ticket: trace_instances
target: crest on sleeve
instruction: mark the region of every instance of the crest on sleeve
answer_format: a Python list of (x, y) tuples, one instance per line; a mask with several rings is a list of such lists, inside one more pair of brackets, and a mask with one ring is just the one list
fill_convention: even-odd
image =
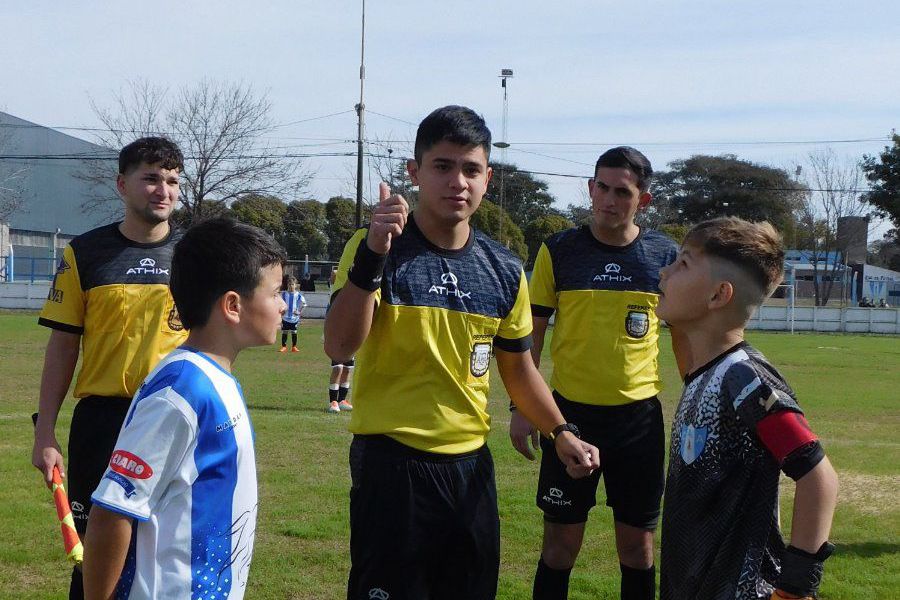
[(629, 310), (628, 314), (625, 321), (625, 328), (628, 335), (634, 338), (642, 338), (649, 332), (649, 317), (648, 313), (643, 311)]
[(491, 353), (492, 348), (491, 343), (474, 343), (470, 358), (470, 371), (473, 376), (480, 377), (484, 375), (489, 369)]
[(685, 463), (689, 465), (695, 461), (703, 452), (708, 436), (709, 429), (707, 426), (699, 427), (692, 425), (682, 425), (680, 429), (680, 454)]
[(174, 331), (183, 331), (184, 327), (181, 321), (180, 316), (177, 310), (177, 307), (173, 304), (172, 308), (168, 316), (168, 327)]

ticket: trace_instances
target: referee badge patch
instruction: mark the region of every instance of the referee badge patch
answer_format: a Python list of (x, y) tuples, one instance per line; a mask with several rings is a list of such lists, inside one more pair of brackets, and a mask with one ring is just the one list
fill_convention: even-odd
[(625, 328), (628, 335), (634, 338), (642, 338), (649, 332), (649, 316), (647, 312), (630, 310), (625, 321)]
[(168, 327), (174, 331), (181, 331), (185, 329), (182, 323), (176, 307), (175, 308), (174, 304), (168, 316)]
[(491, 350), (491, 343), (474, 343), (470, 358), (470, 371), (473, 376), (480, 377), (487, 373), (490, 364)]

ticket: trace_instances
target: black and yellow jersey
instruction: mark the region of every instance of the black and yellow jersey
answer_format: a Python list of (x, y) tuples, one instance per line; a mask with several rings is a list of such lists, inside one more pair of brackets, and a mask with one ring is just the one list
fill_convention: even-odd
[(551, 346), (553, 369), (551, 384), (560, 394), (571, 401), (594, 405), (620, 405), (653, 397), (659, 393), (661, 386), (657, 362), (658, 321), (654, 309), (658, 302), (659, 270), (675, 260), (677, 244), (657, 231), (643, 230), (631, 244), (620, 247), (603, 244), (593, 236), (588, 225), (560, 232), (548, 239), (539, 249), (530, 283), (532, 313), (539, 317), (556, 316)]
[[(487, 400), (490, 361), (494, 348), (520, 353), (530, 349), (532, 328), (527, 285), (520, 261), (507, 249), (473, 228), (465, 246), (458, 250), (444, 250), (427, 241), (411, 215), (401, 236), (394, 239), (386, 261), (381, 288), (376, 291), (376, 307), (371, 331), (356, 356), (353, 411), (349, 429), (356, 434), (385, 434), (408, 446), (435, 453), (460, 454), (482, 447), (490, 428)], [(337, 291), (344, 286), (359, 243), (366, 243), (367, 229), (358, 230), (347, 244), (340, 262), (334, 287)]]
[(95, 229), (73, 239), (65, 249), (39, 320), (41, 325), (82, 336), (82, 365), (76, 381), (74, 396), (131, 397), (158, 361), (185, 340), (187, 335), (179, 319), (168, 287), (173, 249), (181, 234), (173, 230), (165, 240), (150, 245), (131, 241), (120, 232), (117, 223)]

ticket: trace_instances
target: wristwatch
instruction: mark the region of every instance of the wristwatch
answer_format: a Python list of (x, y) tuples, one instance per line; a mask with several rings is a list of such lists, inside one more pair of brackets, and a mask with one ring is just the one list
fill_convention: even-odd
[(549, 433), (548, 438), (553, 441), (562, 433), (566, 431), (570, 432), (576, 437), (580, 439), (580, 431), (577, 426), (573, 423), (564, 423), (556, 427)]

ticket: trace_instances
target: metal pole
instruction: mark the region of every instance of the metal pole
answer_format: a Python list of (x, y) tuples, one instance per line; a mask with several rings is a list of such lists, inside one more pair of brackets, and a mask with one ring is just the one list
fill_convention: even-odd
[(360, 86), (360, 100), (356, 107), (358, 118), (357, 159), (357, 179), (356, 202), (356, 213), (355, 217), (356, 227), (360, 228), (362, 224), (362, 201), (363, 179), (363, 141), (364, 119), (364, 102), (363, 97), (364, 91), (365, 69), (364, 59), (365, 39), (365, 0), (362, 0), (362, 22), (361, 45)]
[(507, 139), (508, 101), (508, 93), (507, 80), (513, 76), (513, 71), (510, 69), (502, 69), (500, 75), (503, 92), (502, 135), (501, 143), (496, 145), (501, 148), (500, 159), (500, 221), (498, 241), (503, 243), (503, 232), (505, 205), (505, 181), (506, 159), (506, 150), (509, 146)]

